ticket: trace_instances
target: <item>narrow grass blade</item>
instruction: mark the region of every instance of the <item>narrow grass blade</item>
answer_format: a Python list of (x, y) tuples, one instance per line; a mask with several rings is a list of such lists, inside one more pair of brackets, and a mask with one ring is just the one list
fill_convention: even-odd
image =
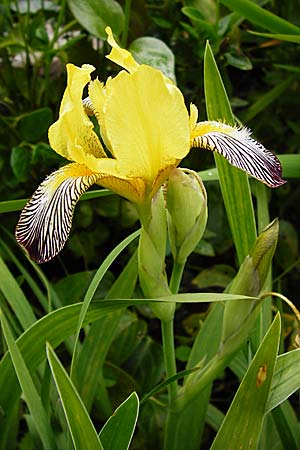
[(268, 30), (275, 33), (285, 34), (300, 35), (300, 28), (290, 22), (289, 22), (262, 8), (253, 1), (245, 0), (221, 0), (221, 3), (226, 6), (233, 11), (237, 12), (246, 18), (247, 20)]
[[(241, 115), (241, 120), (246, 123), (251, 120), (267, 107), (285, 92), (294, 80), (295, 80), (296, 76), (290, 76), (279, 83), (273, 88), (259, 97), (258, 100), (249, 107), (244, 115)], [(300, 35), (299, 38), (300, 41)]]
[(298, 154), (292, 154), (290, 155), (280, 155), (279, 158), (283, 166), (283, 176), (289, 178), (300, 178), (300, 155)]
[[(22, 354), (29, 371), (33, 372), (45, 358), (45, 345), (47, 341), (55, 348), (76, 331), (79, 316), (82, 304), (74, 304), (59, 309), (52, 312), (45, 316), (24, 332), (16, 342)], [(7, 351), (0, 363), (0, 407), (5, 413), (11, 402), (19, 397), (20, 393), (18, 382), (15, 375), (10, 355)], [(83, 325), (89, 323), (93, 322), (106, 315), (112, 312), (117, 311), (125, 307), (140, 304), (147, 304), (154, 299), (133, 299), (129, 300), (119, 299), (114, 300), (105, 300), (92, 303), (85, 317)], [(256, 298), (237, 295), (213, 294), (201, 293), (203, 294), (180, 294), (172, 296), (171, 301), (182, 301), (182, 295), (187, 302), (194, 303), (211, 301), (215, 300), (224, 301), (224, 300), (231, 301), (242, 299), (253, 301)], [(3, 420), (0, 419), (0, 436), (1, 434), (1, 423), (5, 419), (5, 415)], [(165, 297), (162, 301), (168, 301)]]
[(76, 450), (103, 450), (103, 446), (102, 446), (92, 422), (77, 391), (50, 345), (48, 343), (47, 348), (47, 356), (55, 383), (60, 397), (74, 445)]
[[(88, 411), (90, 410), (97, 387), (100, 374), (101, 375), (104, 362), (112, 341), (114, 337), (116, 328), (122, 315), (122, 309), (100, 319), (92, 324), (82, 345), (76, 368), (78, 379), (78, 390), (86, 406)], [(130, 298), (133, 294), (137, 279), (137, 252), (135, 252), (117, 279), (108, 293), (106, 298), (112, 299), (117, 298)], [(112, 414), (111, 405), (107, 394), (106, 399), (102, 397), (100, 401), (104, 414), (108, 415)]]
[(99, 435), (105, 449), (106, 450), (128, 450), (135, 428), (138, 416), (139, 408), (139, 400), (137, 395), (134, 391), (114, 412), (105, 424)]
[(75, 341), (71, 367), (71, 378), (73, 379), (76, 362), (77, 354), (77, 348), (80, 330), (82, 326), (83, 322), (92, 299), (95, 292), (102, 279), (110, 266), (114, 261), (127, 246), (135, 239), (139, 236), (141, 230), (137, 230), (125, 239), (113, 249), (103, 262), (97, 271), (92, 280), (90, 284), (81, 307), (81, 309), (77, 327)]
[(18, 258), (2, 239), (0, 239), (0, 249), (2, 248), (6, 255), (10, 260), (17, 268), (24, 278), (35, 295), (39, 301), (40, 305), (42, 306), (45, 311), (47, 311), (48, 304), (47, 299), (38, 285), (35, 280), (26, 269), (23, 265)]
[(274, 39), (282, 41), (290, 42), (298, 44), (300, 43), (300, 35), (286, 34), (262, 33), (253, 31), (249, 31), (250, 33), (258, 36), (265, 37), (269, 39)]
[(3, 331), (10, 353), (14, 367), (16, 373), (28, 407), (34, 421), (38, 433), (43, 444), (45, 450), (53, 450), (57, 448), (55, 442), (53, 433), (48, 419), (40, 398), (21, 353), (13, 338), (7, 322), (3, 314), (1, 312), (1, 322)]
[(300, 437), (300, 433), (299, 424), (297, 417), (293, 408), (288, 401), (286, 401), (272, 411), (272, 417), (276, 425), (277, 431), (283, 444), (284, 448), (291, 450), (299, 450)]
[[(207, 409), (211, 392), (212, 381), (182, 409), (170, 414), (165, 438), (165, 449), (179, 450), (183, 449), (188, 450), (199, 448), (203, 431)], [(180, 396), (184, 397), (189, 385), (197, 382), (198, 370), (191, 370), (197, 366), (200, 368), (210, 360), (215, 355), (218, 350), (221, 337), (222, 326), (215, 327), (216, 324), (221, 324), (222, 322), (224, 308), (222, 304), (218, 304), (213, 307), (205, 321), (193, 345), (191, 353), (186, 367), (190, 372), (186, 371), (186, 374), (183, 387), (180, 392)]]
[[(221, 156), (217, 154), (214, 156), (219, 175), (220, 185), (229, 222), (239, 261), (241, 263), (249, 252), (255, 241), (256, 235), (256, 230), (253, 206), (249, 184), (247, 175), (243, 172), (232, 166)], [(208, 43), (205, 50), (204, 69), (205, 94), (207, 114), (209, 120), (222, 120), (229, 124), (233, 125), (234, 121), (227, 95), (211, 50)]]
[(296, 349), (294, 350), (280, 355), (277, 359), (273, 378), (271, 391), (267, 407), (267, 412), (269, 412), (275, 408), (279, 405), (292, 394), (300, 388), (300, 378), (299, 374), (300, 360), (300, 349)]
[[(25, 199), (23, 199), (4, 201), (0, 202), (0, 213), (14, 212), (17, 211), (21, 210), (26, 204), (28, 202), (29, 198)], [(107, 189), (101, 189), (99, 190), (93, 190), (85, 193), (81, 196), (80, 201), (87, 200), (95, 198), (105, 197), (109, 195), (114, 195), (114, 192), (111, 191)]]
[(211, 450), (223, 450), (226, 448), (233, 450), (238, 450), (242, 448), (256, 448), (258, 444), (259, 439), (271, 386), (274, 369), (278, 350), (280, 334), (280, 318), (279, 313), (275, 318), (267, 334), (261, 344), (241, 383), (227, 414), (217, 435), (212, 445)]
[(31, 326), (36, 320), (32, 310), (26, 298), (15, 279), (9, 270), (1, 257), (0, 258), (0, 289), (5, 297), (10, 306), (14, 312), (21, 325), (25, 329)]

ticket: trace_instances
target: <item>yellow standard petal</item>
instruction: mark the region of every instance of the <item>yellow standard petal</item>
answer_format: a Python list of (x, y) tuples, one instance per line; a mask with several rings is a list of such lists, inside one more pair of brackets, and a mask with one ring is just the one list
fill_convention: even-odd
[(86, 113), (82, 102), (82, 98), (84, 87), (90, 80), (90, 74), (95, 68), (90, 65), (84, 65), (80, 68), (68, 63), (67, 68), (68, 80), (66, 89), (62, 100), (59, 114), (59, 118), (49, 129), (49, 141), (52, 148), (64, 157), (70, 160), (83, 164), (87, 163), (84, 156), (89, 155), (93, 159), (106, 156), (99, 139), (93, 129), (93, 124)]
[(81, 195), (93, 184), (98, 180), (99, 175), (92, 172), (83, 165), (73, 163), (65, 166), (53, 173), (44, 180), (35, 192), (32, 197), (22, 211), (19, 221), (16, 228), (16, 239), (27, 251), (32, 259), (39, 263), (45, 262), (53, 258), (63, 247), (68, 237), (70, 230), (75, 206)]
[(105, 31), (108, 35), (107, 42), (111, 45), (112, 49), (109, 55), (105, 56), (110, 60), (132, 73), (138, 69), (139, 64), (135, 61), (130, 52), (125, 49), (122, 49), (116, 42), (113, 36), (112, 31), (110, 27), (106, 27)]
[(95, 115), (99, 123), (101, 136), (106, 147), (108, 148), (112, 155), (114, 154), (113, 149), (111, 145), (107, 136), (105, 125), (105, 110), (106, 90), (104, 85), (97, 79), (89, 83), (89, 97), (93, 108), (93, 112)]
[[(117, 162), (117, 170), (120, 174), (129, 178), (143, 178), (151, 190), (155, 182), (161, 173), (177, 165), (180, 160), (189, 153), (190, 143), (189, 118), (182, 94), (175, 85), (171, 85), (169, 81), (160, 71), (142, 64), (134, 73), (130, 74), (124, 71), (120, 72), (114, 79), (108, 80), (106, 87), (107, 98), (105, 104), (105, 129)], [(167, 173), (160, 180), (161, 184), (166, 177)]]

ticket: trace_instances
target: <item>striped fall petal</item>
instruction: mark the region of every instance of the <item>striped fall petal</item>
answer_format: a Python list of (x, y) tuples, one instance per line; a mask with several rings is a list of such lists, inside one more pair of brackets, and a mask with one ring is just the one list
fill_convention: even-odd
[(277, 157), (270, 151), (266, 149), (263, 145), (256, 141), (250, 136), (251, 132), (246, 128), (238, 128), (232, 127), (221, 122), (207, 121), (209, 122), (201, 122), (197, 123), (192, 133), (191, 143), (192, 147), (197, 147), (213, 151), (218, 153), (227, 159), (230, 164), (246, 172), (250, 175), (272, 188), (280, 186), (286, 182), (281, 178), (282, 172), (282, 167)]
[(92, 172), (83, 165), (73, 163), (65, 166), (49, 175), (39, 186), (21, 213), (16, 229), (16, 239), (27, 251), (30, 257), (38, 263), (43, 263), (48, 261), (54, 257), (63, 247), (68, 237), (70, 230), (75, 206), (81, 195), (93, 184), (97, 181), (98, 175)]

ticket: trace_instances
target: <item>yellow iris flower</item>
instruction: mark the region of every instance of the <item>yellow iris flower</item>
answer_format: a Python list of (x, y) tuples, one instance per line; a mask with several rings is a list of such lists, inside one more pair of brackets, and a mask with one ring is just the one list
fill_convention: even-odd
[[(69, 234), (74, 208), (81, 195), (94, 183), (110, 189), (133, 202), (138, 207), (151, 199), (168, 177), (171, 172), (189, 152), (192, 146), (219, 152), (232, 164), (272, 187), (282, 185), (280, 162), (274, 155), (250, 137), (248, 129), (238, 129), (219, 122), (197, 122), (198, 111), (195, 105), (191, 105), (189, 115), (181, 91), (158, 70), (146, 65), (139, 65), (128, 51), (119, 47), (108, 26), (108, 41), (112, 48), (108, 58), (123, 68), (115, 78), (108, 78), (105, 85), (97, 79), (91, 81), (90, 75), (95, 67), (85, 64), (80, 68), (71, 64), (67, 65), (68, 80), (66, 89), (62, 100), (58, 120), (49, 128), (49, 142), (54, 151), (72, 162), (53, 173), (40, 185), (22, 212), (16, 230), (16, 239), (38, 263), (45, 262), (54, 257), (62, 248)], [(101, 139), (96, 133), (89, 115), (94, 115), (99, 123)], [(83, 91), (88, 83), (89, 96), (82, 101)]]

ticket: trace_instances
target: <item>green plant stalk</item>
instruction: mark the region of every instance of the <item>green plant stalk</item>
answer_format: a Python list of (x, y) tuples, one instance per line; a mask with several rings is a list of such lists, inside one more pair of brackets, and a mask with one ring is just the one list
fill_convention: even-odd
[(131, 10), (131, 6), (132, 0), (126, 0), (125, 2), (125, 6), (124, 10), (125, 14), (125, 23), (124, 30), (122, 35), (121, 46), (125, 48), (126, 48), (127, 44), (128, 35), (129, 27), (130, 16)]
[[(166, 373), (168, 379), (176, 374), (176, 363), (175, 356), (173, 323), (173, 319), (166, 321), (161, 321), (162, 339), (164, 358)], [(168, 385), (168, 396), (169, 410), (173, 408), (176, 402), (177, 397), (178, 393), (178, 389), (177, 382), (175, 381)]]
[[(257, 221), (258, 233), (261, 233), (270, 221), (270, 217), (268, 205), (268, 192), (266, 186), (259, 182), (255, 180), (254, 184), (257, 201)], [(252, 336), (252, 341), (255, 351), (259, 345), (267, 331), (272, 321), (272, 298), (268, 297), (262, 302), (259, 320)], [(272, 291), (272, 268), (270, 267), (264, 287), (268, 291)]]
[[(174, 318), (168, 322), (161, 322), (162, 336), (164, 357), (167, 379), (177, 374), (174, 339)], [(168, 412), (165, 426), (164, 445), (164, 449), (168, 450), (168, 442), (170, 442), (170, 437), (174, 432), (175, 423), (178, 417), (173, 413), (177, 409), (178, 389), (178, 384), (176, 380), (168, 386)], [(171, 292), (175, 294), (178, 293), (184, 269), (185, 264), (180, 264), (174, 261), (171, 277), (169, 285)]]
[(184, 264), (178, 263), (175, 260), (173, 267), (170, 281), (169, 285), (170, 289), (173, 294), (177, 294), (179, 291), (179, 289), (183, 273), (185, 265), (185, 262)]

